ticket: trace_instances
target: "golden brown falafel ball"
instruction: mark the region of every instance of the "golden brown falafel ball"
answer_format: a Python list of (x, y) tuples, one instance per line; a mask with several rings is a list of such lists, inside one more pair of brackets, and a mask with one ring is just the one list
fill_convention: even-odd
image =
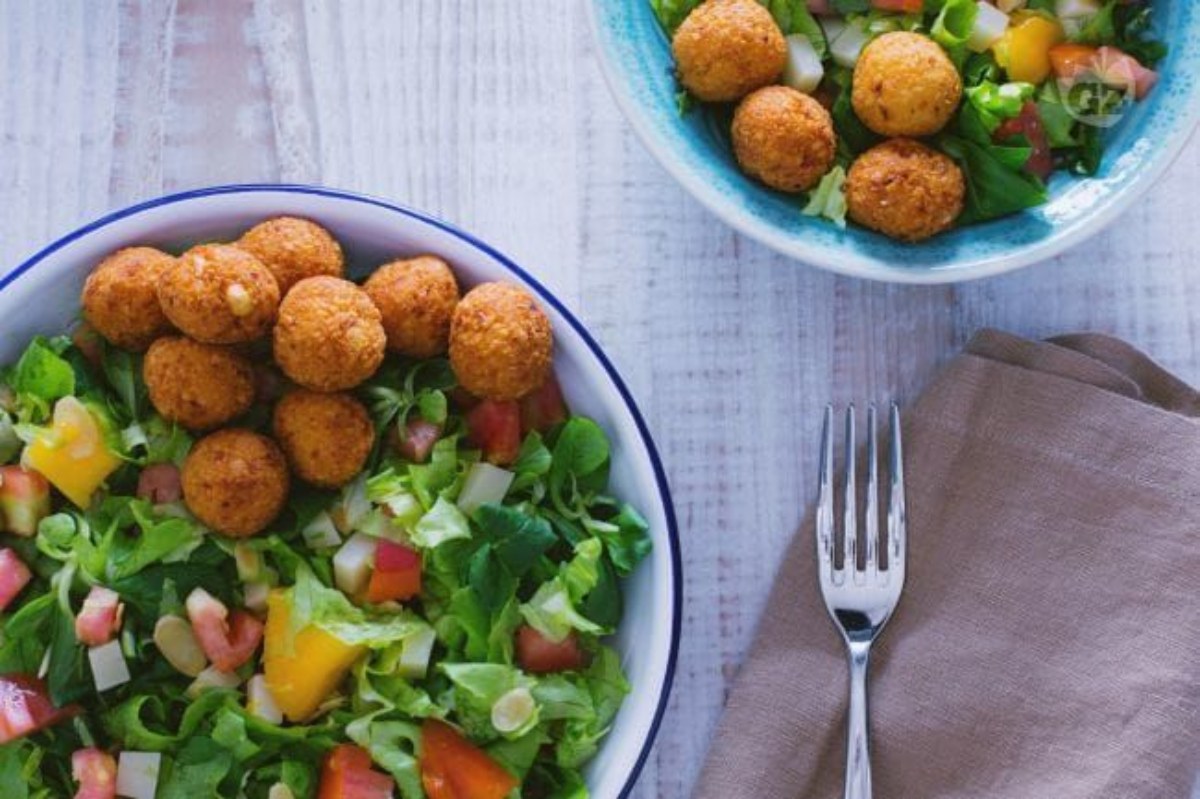
[(291, 484), (284, 455), (271, 439), (244, 429), (228, 428), (213, 433), (195, 444), (184, 463), (182, 471), (182, 488), (186, 505), (199, 520), (214, 531), (239, 538), (252, 536), (262, 531), (278, 516), (284, 505)]
[(815, 99), (797, 90), (783, 86), (769, 86), (753, 92), (738, 105), (732, 124), (732, 139), (737, 161), (746, 173), (777, 190), (794, 193), (806, 191), (818, 183), (833, 165), (836, 153), (836, 140), (832, 118), (827, 110)]
[(939, 45), (922, 34), (899, 31), (885, 34), (872, 41), (862, 52), (854, 72), (851, 97), (853, 108), (866, 126), (882, 136), (928, 136), (940, 131), (952, 118), (961, 100), (963, 87), (959, 72)]
[(849, 217), (858, 223), (897, 239), (913, 242), (928, 238), (951, 227), (964, 208), (965, 181), (961, 170), (952, 159), (917, 142), (905, 139), (895, 139), (876, 146), (861, 155), (851, 167), (845, 184)]
[(524, 396), (543, 384), (552, 366), (553, 338), (551, 323), (532, 295), (522, 287), (506, 283), (484, 283), (469, 291), (456, 308), (452, 323), (449, 352), (452, 367), (462, 387), (475, 396), (498, 400), (511, 400)]
[(452, 271), (444, 260), (431, 254), (410, 259), (394, 261), (379, 268), (367, 281), (363, 287), (381, 313), (389, 349), (411, 357), (426, 358), (444, 353), (448, 346), (451, 319), (459, 300), (459, 289)]
[(300, 389), (287, 394), (275, 407), (273, 423), (274, 434), (296, 475), (307, 483), (326, 488), (338, 488), (353, 480), (363, 469), (374, 443), (374, 428), (366, 408), (359, 401), (344, 393), (326, 394)]
[(255, 255), (272, 273), (278, 282), (281, 295), (286, 295), (292, 286), (304, 278), (320, 275), (342, 277), (344, 272), (344, 257), (340, 245), (326, 229), (307, 219), (283, 216), (262, 222), (245, 233), (235, 245)]
[(255, 257), (243, 249), (227, 244), (209, 244), (194, 247), (183, 254), (171, 269), (165, 272), (158, 286), (158, 296), (167, 317), (179, 329), (196, 340), (213, 344), (229, 344), (254, 340), (266, 334), (275, 320), (280, 298), (279, 287), (271, 272)]
[(157, 293), (157, 286), (162, 275), (175, 264), (175, 259), (166, 253), (150, 247), (131, 247), (117, 251), (101, 261), (88, 277), (83, 290), (81, 302), (85, 318), (98, 333), (112, 344), (128, 350), (143, 351), (159, 336), (169, 331), (171, 326), (160, 305)]
[(288, 377), (302, 386), (317, 391), (330, 392), (350, 389), (365, 381), (377, 370), (385, 355), (386, 336), (379, 311), (364, 291), (349, 281), (327, 276), (319, 276), (305, 279), (296, 284), (282, 302), (274, 335), (274, 351), (276, 362)]
[(161, 416), (192, 430), (205, 430), (219, 426), (246, 412), (253, 402), (255, 395), (255, 375), (253, 366), (248, 360), (231, 349), (197, 342), (183, 337), (172, 336), (158, 339), (148, 350), (143, 365), (143, 374), (151, 402)]
[(753, 90), (776, 82), (787, 63), (787, 45), (783, 34), (769, 11), (754, 0), (708, 0), (690, 13), (674, 34), (672, 48), (680, 81), (698, 99), (709, 102), (735, 101)]

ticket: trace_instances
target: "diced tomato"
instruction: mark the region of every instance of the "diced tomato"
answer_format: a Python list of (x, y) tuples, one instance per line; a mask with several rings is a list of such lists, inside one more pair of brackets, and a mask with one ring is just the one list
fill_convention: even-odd
[(872, 0), (871, 4), (873, 8), (879, 10), (906, 13), (921, 13), (924, 9), (924, 0)]
[(37, 471), (27, 470), (18, 465), (0, 466), (0, 532), (7, 532), (29, 537), (35, 534), (39, 522), (51, 513), (50, 484), (44, 476)]
[(0, 744), (4, 744), (28, 734), (52, 726), (65, 719), (78, 714), (81, 710), (75, 705), (57, 709), (51, 701), (43, 681), (34, 677), (18, 674), (0, 675)]
[(15, 551), (9, 548), (0, 549), (0, 611), (6, 609), (32, 579), (32, 573), (20, 558)]
[(542, 386), (524, 397), (520, 400), (522, 433), (526, 434), (532, 431), (544, 433), (567, 419), (568, 412), (561, 388), (553, 371)]
[(75, 631), (77, 639), (86, 646), (93, 647), (102, 645), (112, 640), (121, 627), (123, 612), (123, 606), (117, 593), (102, 586), (93, 586), (85, 600), (82, 608), (75, 620)]
[(379, 539), (376, 549), (374, 570), (367, 590), (367, 600), (374, 603), (392, 600), (403, 601), (411, 599), (420, 594), (422, 582), (422, 562), (419, 553), (404, 545), (385, 539)]
[(1037, 104), (1029, 100), (1023, 107), (1019, 115), (1002, 123), (994, 133), (994, 139), (998, 144), (1017, 136), (1024, 136), (1028, 141), (1032, 149), (1025, 166), (1029, 172), (1045, 180), (1050, 176), (1054, 168), (1054, 163), (1048, 139)]
[(834, 9), (830, 6), (830, 0), (808, 0), (807, 6), (810, 12), (819, 15), (828, 15), (834, 13)]
[(179, 468), (174, 463), (158, 463), (145, 467), (140, 474), (136, 492), (138, 497), (154, 504), (163, 504), (177, 502), (182, 498), (181, 476)]
[(1101, 78), (1108, 85), (1124, 89), (1132, 89), (1137, 100), (1144, 99), (1159, 81), (1158, 73), (1142, 65), (1137, 59), (1115, 47), (1103, 46), (1098, 49), (1096, 56), (1096, 66)]
[(409, 421), (400, 428), (396, 443), (397, 450), (401, 456), (415, 463), (423, 463), (427, 461), (434, 446), (441, 436), (442, 432), (441, 426), (417, 417)]
[(586, 665), (586, 655), (579, 646), (577, 637), (573, 632), (561, 642), (555, 642), (548, 639), (533, 627), (523, 624), (518, 630), (516, 636), (516, 659), (523, 670), (530, 673), (541, 674), (565, 671), (579, 670)]
[(80, 784), (74, 799), (112, 799), (116, 796), (117, 762), (110, 754), (96, 748), (85, 748), (74, 752), (71, 759), (73, 779)]
[(511, 464), (518, 456), (521, 443), (521, 416), (519, 404), (514, 401), (483, 400), (467, 414), (466, 419), (471, 443), (481, 448), (487, 461), (500, 466)]
[(352, 744), (342, 744), (335, 747), (324, 760), (317, 799), (392, 799), (395, 783), (391, 777), (372, 770), (370, 753)]
[(423, 786), (430, 799), (503, 799), (519, 784), (518, 780), (483, 751), (472, 744), (447, 723), (434, 719), (430, 719), (423, 723), (419, 759)]
[(1094, 69), (1097, 48), (1089, 46), (1069, 43), (1054, 46), (1049, 52), (1052, 69), (1057, 78), (1069, 81)]
[(188, 597), (185, 604), (187, 615), (202, 649), (209, 660), (218, 671), (231, 672), (250, 660), (262, 640), (264, 630), (263, 623), (248, 612), (239, 609), (230, 613), (224, 605), (201, 588), (196, 588)]

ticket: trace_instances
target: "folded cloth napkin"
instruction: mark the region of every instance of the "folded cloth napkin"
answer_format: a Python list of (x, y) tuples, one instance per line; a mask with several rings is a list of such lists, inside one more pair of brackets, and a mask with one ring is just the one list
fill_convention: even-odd
[[(904, 417), (910, 523), (908, 577), (898, 609), (873, 651), (870, 690), (875, 797), (882, 799), (1179, 799), (1189, 797), (1200, 753), (1200, 395), (1124, 343), (1098, 335), (1069, 336), (1036, 343), (989, 330), (976, 337)], [(843, 646), (823, 607), (815, 574), (812, 523), (799, 533), (780, 571), (750, 655), (742, 668), (694, 796), (700, 799), (828, 799), (842, 796), (847, 672)]]

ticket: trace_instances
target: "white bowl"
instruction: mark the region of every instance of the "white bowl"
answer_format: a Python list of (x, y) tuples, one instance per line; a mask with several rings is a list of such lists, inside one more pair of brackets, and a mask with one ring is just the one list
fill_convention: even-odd
[(80, 289), (88, 272), (104, 256), (121, 247), (144, 244), (177, 251), (195, 242), (232, 239), (257, 222), (280, 213), (309, 217), (328, 227), (345, 248), (353, 277), (361, 277), (393, 257), (431, 251), (449, 260), (464, 285), (499, 279), (521, 283), (538, 295), (553, 322), (557, 346), (556, 367), (571, 408), (600, 422), (612, 437), (612, 492), (639, 508), (650, 523), (654, 551), (625, 584), (626, 616), (615, 641), (633, 687), (607, 739), (585, 772), (590, 789), (596, 797), (626, 796), (645, 761), (665, 709), (677, 655), (681, 607), (681, 571), (677, 529), (665, 473), (644, 420), (617, 371), (585, 328), (544, 286), (494, 249), (445, 223), (388, 202), (324, 188), (297, 186), (260, 185), (216, 187), (164, 197), (113, 213), (56, 241), (0, 279), (0, 363), (11, 363), (34, 335), (63, 333), (78, 317)]

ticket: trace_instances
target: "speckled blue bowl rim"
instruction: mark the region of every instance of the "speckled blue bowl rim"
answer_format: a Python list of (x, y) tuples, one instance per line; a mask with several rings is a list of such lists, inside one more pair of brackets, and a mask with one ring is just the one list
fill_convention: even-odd
[(1200, 117), (1200, 4), (1183, 0), (1156, 0), (1155, 29), (1172, 48), (1160, 68), (1163, 78), (1148, 98), (1137, 105), (1110, 133), (1101, 172), (1091, 179), (1058, 174), (1050, 182), (1050, 203), (1014, 216), (962, 228), (917, 245), (905, 245), (853, 226), (843, 231), (826, 222), (800, 215), (797, 200), (771, 191), (742, 176), (728, 151), (714, 140), (701, 114), (678, 115), (669, 45), (646, 0), (589, 0), (589, 13), (599, 61), (614, 96), (640, 139), (668, 172), (714, 214), (738, 230), (787, 256), (837, 273), (892, 282), (933, 284), (963, 281), (1000, 274), (1047, 259), (1105, 229), (1160, 179), (1186, 144)]
[(542, 283), (498, 250), (451, 224), (425, 213), (385, 200), (348, 191), (302, 184), (234, 184), (202, 188), (163, 196), (110, 213), (58, 239), (25, 260), (9, 273), (0, 277), (1, 292), (52, 254), (71, 243), (115, 222), (151, 209), (213, 195), (270, 192), (309, 194), (381, 207), (439, 229), (479, 250), (530, 286), (542, 299), (556, 310), (577, 333), (594, 356), (626, 405), (647, 452), (667, 523), (668, 557), (672, 577), (671, 638), (662, 687), (645, 740), (619, 794), (619, 799), (623, 799), (631, 793), (653, 747), (665, 713), (676, 673), (682, 624), (683, 576), (679, 528), (666, 471), (645, 419), (624, 380), (596, 340), (578, 318)]

